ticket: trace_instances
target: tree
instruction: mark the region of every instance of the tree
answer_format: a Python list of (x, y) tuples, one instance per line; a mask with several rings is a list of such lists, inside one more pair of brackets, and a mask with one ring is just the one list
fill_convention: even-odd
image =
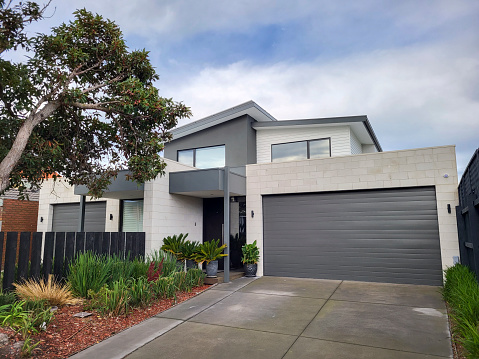
[(129, 179), (142, 183), (164, 173), (165, 164), (159, 154), (163, 148), (163, 143), (170, 139), (169, 130), (177, 124), (178, 118), (190, 117), (190, 110), (184, 105), (159, 96), (158, 90), (152, 84), (159, 78), (148, 59), (148, 51), (128, 51), (119, 28), (112, 22), (82, 9), (75, 12), (75, 20), (52, 29), (52, 35), (41, 34), (31, 38), (26, 38), (22, 26), (27, 22), (42, 18), (44, 8), (29, 2), (10, 9), (1, 1), (0, 22), (5, 23), (8, 14), (15, 13), (17, 17), (17, 27), (6, 36), (0, 33), (0, 49), (15, 50), (17, 46), (26, 46), (32, 56), (24, 63), (16, 63), (0, 58), (0, 194), (12, 186), (25, 191), (25, 180), (36, 189), (40, 186), (46, 174), (60, 174), (72, 185), (86, 185), (94, 197), (99, 197), (120, 169), (127, 168), (132, 172)]

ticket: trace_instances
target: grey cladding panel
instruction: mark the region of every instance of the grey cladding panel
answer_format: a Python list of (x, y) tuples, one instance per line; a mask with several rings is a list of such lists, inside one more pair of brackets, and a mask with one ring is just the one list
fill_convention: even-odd
[[(77, 231), (78, 227), (79, 209), (79, 203), (69, 203), (67, 204), (60, 204), (54, 205), (53, 212), (53, 218), (52, 231), (57, 232)], [(105, 232), (106, 207), (106, 202), (87, 202), (85, 206), (85, 232)]]
[(263, 196), (264, 232), (264, 270), (266, 275), (402, 283), (437, 285), (442, 285), (442, 274), (435, 192), (433, 186), (412, 188), (285, 195)]

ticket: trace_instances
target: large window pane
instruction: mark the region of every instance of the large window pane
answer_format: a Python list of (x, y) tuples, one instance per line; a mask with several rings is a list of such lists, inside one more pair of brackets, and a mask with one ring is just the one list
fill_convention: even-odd
[(186, 165), (193, 166), (194, 166), (194, 154), (193, 156), (194, 150), (180, 150), (182, 151), (178, 151), (178, 162)]
[(143, 200), (123, 200), (123, 215), (122, 232), (143, 232)]
[(330, 157), (330, 140), (328, 139), (324, 139), (320, 140), (317, 140), (309, 141), (310, 151), (310, 158), (312, 159), (317, 158)]
[(196, 160), (195, 167), (202, 169), (208, 168), (225, 167), (225, 146), (216, 146), (214, 147), (200, 148), (196, 149)]
[(307, 144), (306, 140), (301, 142), (297, 142), (281, 144), (276, 144), (272, 145), (272, 161), (275, 162), (294, 161), (307, 159)]

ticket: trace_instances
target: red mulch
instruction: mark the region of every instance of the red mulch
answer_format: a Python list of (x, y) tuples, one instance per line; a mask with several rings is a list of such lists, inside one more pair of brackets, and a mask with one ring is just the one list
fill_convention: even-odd
[[(174, 299), (168, 299), (156, 301), (149, 308), (135, 308), (127, 316), (111, 317), (103, 317), (92, 310), (93, 315), (85, 318), (76, 318), (71, 315), (83, 311), (83, 305), (65, 306), (55, 312), (55, 316), (48, 326), (46, 331), (32, 337), (35, 342), (40, 341), (39, 345), (33, 352), (31, 358), (40, 358), (44, 359), (57, 358), (66, 358), (117, 333), (143, 321), (175, 305), (195, 296), (210, 287), (206, 285), (193, 288), (191, 292), (185, 292), (177, 293), (177, 300), (175, 304)], [(15, 335), (14, 331), (0, 326), (0, 333), (6, 333), (9, 337), (9, 345), (3, 347), (0, 353), (0, 358), (20, 358), (19, 352), (12, 349), (14, 343), (21, 340), (20, 335)]]

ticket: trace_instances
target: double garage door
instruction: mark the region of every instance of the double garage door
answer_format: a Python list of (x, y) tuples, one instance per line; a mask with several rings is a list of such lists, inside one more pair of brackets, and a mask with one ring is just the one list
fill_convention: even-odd
[(264, 246), (264, 275), (347, 280), (436, 285), (442, 285), (442, 272), (435, 190), (433, 186), (395, 189), (263, 196)]
[[(79, 214), (80, 207), (78, 203), (69, 203), (67, 204), (58, 204), (53, 206), (53, 219), (52, 230), (55, 232), (76, 232), (78, 228)], [(85, 232), (105, 232), (106, 202), (87, 202), (85, 205), (85, 227), (84, 225)]]

